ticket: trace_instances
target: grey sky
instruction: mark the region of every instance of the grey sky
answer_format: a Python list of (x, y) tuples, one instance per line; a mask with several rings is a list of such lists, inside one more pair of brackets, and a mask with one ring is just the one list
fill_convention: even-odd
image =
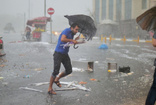
[[(55, 12), (52, 16), (53, 22), (53, 29), (59, 30), (63, 30), (61, 29), (64, 28), (68, 26), (67, 21), (67, 19), (62, 16), (67, 15), (80, 14), (84, 14), (89, 15), (89, 10), (92, 11), (92, 0), (46, 0), (47, 4), (46, 3), (47, 10), (50, 7), (54, 8)], [(29, 8), (28, 10), (29, 4), (29, 0), (0, 0), (1, 1), (0, 6), (0, 12), (1, 16), (3, 14), (16, 15), (14, 16), (21, 14), (26, 14), (26, 18), (28, 19), (28, 14)], [(44, 0), (30, 0), (30, 17), (31, 19), (36, 17), (43, 16), (44, 14)], [(46, 14), (48, 16), (49, 16), (47, 12)]]

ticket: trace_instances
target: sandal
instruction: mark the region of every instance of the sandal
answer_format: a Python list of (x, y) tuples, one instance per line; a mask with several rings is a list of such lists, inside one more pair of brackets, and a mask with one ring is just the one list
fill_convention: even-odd
[(50, 90), (49, 92), (48, 90), (48, 94), (52, 95), (56, 95), (56, 92), (54, 90)]
[(54, 81), (54, 82), (57, 86), (61, 88), (62, 86), (59, 81)]

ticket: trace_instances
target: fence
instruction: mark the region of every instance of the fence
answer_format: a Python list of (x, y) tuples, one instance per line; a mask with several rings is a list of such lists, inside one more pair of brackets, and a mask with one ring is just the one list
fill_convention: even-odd
[(152, 43), (153, 39), (152, 37), (152, 40), (140, 40), (139, 36), (135, 39), (126, 39), (126, 36), (125, 36), (122, 38), (112, 38), (112, 35), (111, 35), (108, 37), (103, 37), (103, 35), (101, 35), (101, 42), (103, 42), (104, 41), (106, 43), (108, 39), (110, 43), (112, 40), (124, 41), (122, 42), (130, 41), (139, 43), (140, 42)]

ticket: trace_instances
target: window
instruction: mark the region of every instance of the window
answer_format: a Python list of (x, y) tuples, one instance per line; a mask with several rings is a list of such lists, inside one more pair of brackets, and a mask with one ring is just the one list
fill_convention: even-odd
[(102, 0), (102, 20), (106, 19), (106, 0)]
[(100, 4), (100, 0), (95, 0), (95, 19), (98, 24), (99, 22), (99, 10)]
[(147, 0), (142, 0), (142, 9), (146, 9), (147, 7)]
[(114, 9), (113, 1), (115, 0), (109, 0), (109, 19), (112, 20), (113, 20), (113, 7)]
[(117, 21), (121, 20), (122, 10), (122, 4), (121, 0), (117, 0), (116, 3), (116, 19)]
[(132, 0), (125, 0), (125, 20), (131, 19), (132, 6)]

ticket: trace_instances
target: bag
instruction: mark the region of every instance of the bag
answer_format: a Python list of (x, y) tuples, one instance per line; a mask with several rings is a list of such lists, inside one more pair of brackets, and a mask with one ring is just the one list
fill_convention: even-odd
[(120, 67), (119, 65), (119, 72), (128, 73), (130, 73), (130, 67), (129, 66), (127, 67)]

